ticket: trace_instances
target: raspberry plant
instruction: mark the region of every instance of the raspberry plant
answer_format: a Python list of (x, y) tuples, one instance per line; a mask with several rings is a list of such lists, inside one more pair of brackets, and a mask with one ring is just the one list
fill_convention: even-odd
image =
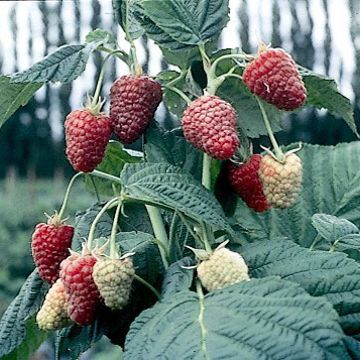
[[(114, 11), (130, 45), (127, 53), (111, 34), (101, 28), (90, 31), (83, 44), (65, 45), (24, 71), (0, 78), (0, 125), (42, 86), (53, 82), (70, 83), (83, 72), (92, 52), (103, 54), (103, 64), (96, 87), (84, 108), (80, 102), (66, 121), (67, 156), (74, 169), (80, 171), (71, 179), (59, 213), (34, 231), (33, 254), (37, 265), (0, 321), (0, 356), (5, 359), (26, 359), (48, 337), (55, 339), (56, 357), (66, 352), (74, 360), (104, 335), (124, 349), (124, 359), (293, 359), (360, 359), (360, 213), (358, 205), (360, 193), (360, 144), (356, 142), (333, 147), (297, 144), (282, 148), (277, 143), (275, 135), (281, 128), (281, 119), (285, 112), (296, 111), (304, 106), (323, 108), (343, 118), (357, 136), (351, 104), (338, 90), (334, 81), (297, 65), (286, 51), (259, 44), (258, 54), (246, 54), (240, 49), (216, 49), (217, 40), (228, 19), (229, 8), (227, 0), (113, 0)], [(149, 37), (160, 47), (165, 58), (177, 70), (166, 70), (156, 74), (144, 74), (137, 58), (135, 40), (143, 35)], [(84, 212), (66, 214), (72, 185), (80, 177), (90, 192), (96, 190), (99, 200)], [(114, 83), (110, 93), (103, 100), (99, 97), (107, 62), (112, 56), (129, 66)], [(178, 120), (178, 126), (169, 131), (156, 121), (155, 111), (161, 100)], [(62, 226), (66, 216), (75, 229), (70, 249), (66, 251), (55, 230)], [(273, 149), (264, 148), (264, 154), (255, 154), (251, 142), (261, 135), (268, 135)], [(139, 139), (143, 147), (140, 152), (129, 151), (125, 145)], [(46, 232), (41, 229), (50, 226), (56, 229)]]

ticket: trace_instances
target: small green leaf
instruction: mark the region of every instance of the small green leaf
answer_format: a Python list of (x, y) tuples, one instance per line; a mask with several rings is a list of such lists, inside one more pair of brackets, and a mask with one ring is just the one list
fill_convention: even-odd
[(42, 303), (49, 286), (41, 280), (36, 269), (34, 270), (25, 282), (16, 298), (12, 302), (2, 317), (0, 323), (0, 358), (10, 353), (20, 346), (26, 337), (26, 321), (38, 311)]
[(321, 360), (326, 359), (349, 360), (344, 342), (344, 335), (337, 321), (337, 314), (326, 300), (312, 297), (296, 284), (276, 278), (270, 277), (240, 283), (222, 290), (209, 293), (205, 297), (189, 291), (182, 291), (164, 299), (152, 308), (144, 311), (131, 326), (127, 336), (124, 355), (126, 360), (153, 360), (162, 358), (193, 359), (238, 359), (257, 360), (262, 359)]
[(351, 129), (358, 137), (360, 136), (357, 131), (353, 111), (353, 107), (349, 99), (340, 93), (336, 83), (334, 80), (315, 73), (303, 67), (299, 67), (307, 92), (307, 98), (306, 105), (313, 106), (320, 109), (327, 109), (332, 114), (342, 117)]
[[(101, 163), (95, 168), (98, 170), (112, 175), (119, 176), (123, 167), (127, 163), (136, 163), (141, 161), (143, 157), (131, 155), (128, 151), (124, 150), (122, 144), (117, 141), (109, 141), (111, 142), (107, 145), (104, 157)], [(112, 196), (114, 193), (112, 186), (112, 182), (101, 178), (89, 175), (85, 175), (85, 185), (89, 191), (94, 192), (96, 187), (97, 193), (101, 195), (108, 195)], [(120, 184), (113, 184), (119, 193), (120, 191)]]
[(26, 332), (26, 336), (24, 340), (21, 345), (9, 354), (2, 357), (2, 360), (18, 360), (31, 359), (33, 354), (34, 354), (41, 344), (45, 341), (48, 336), (46, 332), (41, 331), (38, 327), (35, 321), (35, 316), (34, 316), (27, 320), (25, 324)]
[(346, 254), (338, 253), (331, 253), (323, 251), (311, 251), (296, 244), (289, 240), (275, 239), (272, 241), (257, 241), (252, 244), (248, 244), (240, 248), (241, 255), (243, 256), (250, 270), (251, 277), (260, 278), (274, 275), (279, 276), (286, 280), (295, 282), (302, 286), (310, 295), (318, 297), (325, 296), (338, 312), (340, 316), (340, 323), (347, 334), (351, 335), (360, 334), (360, 266), (354, 260), (347, 258)]
[(41, 83), (21, 83), (15, 84), (10, 82), (10, 78), (5, 76), (0, 76), (0, 127), (4, 124), (7, 119), (21, 106), (25, 106), (34, 94), (43, 84)]
[(196, 221), (202, 221), (217, 228), (232, 231), (219, 204), (211, 192), (202, 187), (191, 175), (184, 173), (183, 169), (164, 163), (147, 163), (145, 164), (126, 164), (120, 176), (123, 187), (123, 194), (133, 199), (141, 201), (145, 201), (149, 203), (180, 211)]
[(182, 168), (185, 172), (193, 175), (197, 179), (201, 180), (202, 162), (202, 153), (193, 147), (182, 137), (177, 136), (172, 132), (161, 129), (158, 124), (154, 122), (149, 128), (146, 134), (145, 152), (147, 161), (153, 163), (157, 163), (161, 162), (170, 164)]
[(114, 9), (118, 23), (121, 26), (125, 33), (128, 33), (134, 40), (140, 37), (144, 33), (143, 29), (139, 23), (134, 13), (137, 7), (141, 6), (142, 0), (112, 0), (113, 9)]
[(26, 70), (12, 75), (11, 82), (16, 83), (32, 82), (35, 83), (45, 83), (58, 81), (62, 83), (69, 83), (76, 79), (85, 69), (90, 54), (96, 46), (92, 43), (87, 45), (65, 45), (60, 47), (54, 52), (48, 55), (43, 59), (36, 63)]
[[(191, 1), (183, 0), (174, 0), (170, 1), (162, 0), (144, 0), (143, 7), (147, 16), (166, 34), (178, 42), (187, 45), (196, 45), (203, 44), (215, 37), (217, 37), (225, 26), (229, 19), (228, 13), (229, 13), (228, 1), (220, 0), (195, 0)], [(169, 47), (169, 43), (163, 43), (162, 46)]]
[(86, 43), (94, 43), (97, 45), (95, 46), (103, 45), (107, 45), (116, 46), (117, 42), (117, 41), (113, 34), (107, 31), (108, 30), (101, 29), (97, 29), (93, 30), (86, 35)]

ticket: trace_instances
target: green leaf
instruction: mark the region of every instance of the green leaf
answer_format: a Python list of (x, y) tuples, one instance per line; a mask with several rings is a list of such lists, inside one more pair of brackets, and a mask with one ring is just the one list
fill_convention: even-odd
[(305, 68), (299, 67), (307, 92), (307, 98), (306, 105), (315, 107), (321, 109), (327, 109), (332, 114), (342, 117), (351, 129), (358, 137), (360, 136), (357, 131), (353, 111), (353, 107), (349, 99), (340, 93), (336, 83), (334, 80), (315, 73)]
[(20, 346), (26, 337), (26, 320), (35, 314), (39, 309), (46, 293), (48, 289), (48, 285), (44, 283), (38, 274), (37, 270), (34, 270), (25, 282), (16, 298), (12, 302), (2, 317), (0, 323), (0, 358), (10, 353), (15, 349)]
[[(146, 14), (161, 30), (175, 40), (180, 43), (188, 45), (196, 45), (203, 44), (215, 37), (217, 37), (225, 26), (229, 19), (228, 13), (229, 13), (228, 1), (220, 0), (195, 0), (191, 1), (187, 0), (173, 0), (169, 1), (163, 0), (145, 0), (143, 4)], [(168, 44), (162, 44), (166, 47), (169, 47)]]
[(91, 348), (93, 344), (100, 340), (103, 335), (104, 330), (99, 324), (97, 320), (91, 325), (83, 327), (76, 325), (60, 330), (56, 332), (55, 344), (56, 360), (60, 359), (60, 356), (68, 355), (71, 360), (77, 360), (82, 353)]
[(185, 268), (193, 265), (194, 261), (190, 257), (186, 257), (170, 265), (166, 272), (163, 282), (162, 287), (162, 299), (169, 298), (180, 292), (185, 291), (189, 289), (191, 285), (193, 280), (194, 270)]
[[(259, 105), (254, 95), (249, 90), (243, 82), (237, 79), (228, 78), (218, 90), (217, 94), (222, 98), (227, 101), (236, 109), (238, 121), (238, 126), (246, 131), (247, 135), (252, 138), (255, 138), (261, 135), (268, 135), (259, 106)], [(282, 130), (280, 123), (283, 112), (279, 110), (274, 106), (265, 102), (265, 101), (260, 100), (266, 112), (272, 128), (273, 132), (276, 132)]]
[[(105, 154), (102, 162), (98, 165), (96, 169), (111, 175), (119, 176), (123, 167), (124, 167), (125, 163), (136, 163), (142, 161), (142, 157), (132, 155), (127, 151), (123, 147), (121, 143), (117, 141), (110, 141), (106, 148)], [(111, 181), (100, 178), (89, 174), (85, 176), (85, 185), (89, 191), (94, 192), (94, 188), (96, 188), (97, 193), (101, 195), (109, 195), (113, 197), (114, 193)], [(114, 184), (117, 191), (120, 192), (120, 184)]]
[(164, 358), (191, 359), (245, 359), (249, 360), (270, 359), (314, 360), (327, 359), (349, 359), (344, 343), (344, 336), (337, 322), (337, 314), (324, 299), (311, 297), (305, 291), (295, 284), (275, 278), (267, 278), (259, 280), (255, 279), (248, 282), (243, 282), (219, 291), (208, 294), (204, 297), (193, 292), (183, 291), (165, 299), (141, 314), (131, 326), (125, 343), (125, 360), (150, 360)]
[(134, 40), (140, 37), (144, 33), (143, 29), (139, 23), (134, 13), (136, 9), (142, 2), (142, 0), (112, 0), (113, 9), (114, 9), (118, 23), (121, 26), (125, 33), (128, 33)]
[(9, 354), (2, 357), (2, 360), (18, 360), (31, 359), (31, 355), (33, 355), (39, 347), (47, 338), (48, 334), (40, 330), (37, 325), (35, 321), (35, 317), (34, 316), (27, 320), (25, 325), (26, 329), (26, 336), (24, 340), (21, 345)]
[(323, 251), (311, 251), (296, 244), (289, 240), (279, 239), (275, 239), (272, 241), (258, 241), (252, 244), (248, 244), (240, 248), (241, 254), (244, 258), (250, 270), (251, 277), (260, 278), (274, 275), (279, 276), (286, 280), (295, 282), (302, 286), (310, 295), (318, 297), (325, 296), (338, 312), (340, 316), (340, 323), (347, 334), (352, 335), (360, 333), (360, 266), (353, 260), (348, 258), (345, 254), (339, 253), (331, 253)]
[[(74, 236), (72, 242), (72, 249), (76, 251), (81, 251), (82, 247), (82, 243), (84, 243), (88, 237), (90, 229), (92, 223), (104, 204), (95, 204), (86, 210), (87, 211), (77, 213), (75, 219), (75, 231)], [(111, 233), (112, 224), (112, 220), (109, 215), (105, 213), (97, 224), (95, 234), (95, 239), (103, 237), (108, 237)]]
[(5, 76), (0, 76), (0, 127), (4, 124), (7, 119), (21, 106), (25, 106), (34, 94), (43, 84), (26, 83), (22, 83), (14, 84), (10, 82), (10, 78)]
[(120, 229), (125, 232), (139, 231), (147, 233), (152, 233), (153, 231), (151, 223), (146, 209), (143, 204), (131, 203), (125, 203), (123, 208), (123, 212), (126, 216), (120, 216)]
[(116, 46), (117, 42), (117, 41), (113, 34), (109, 32), (106, 30), (98, 28), (98, 29), (93, 30), (87, 34), (85, 39), (87, 44), (88, 43), (94, 43), (97, 45), (95, 46), (103, 45), (107, 45)]
[(123, 254), (131, 252), (136, 252), (132, 257), (137, 274), (151, 283), (157, 280), (163, 269), (161, 257), (153, 235), (146, 233), (133, 231), (135, 232), (122, 232), (117, 235), (116, 240)]
[(147, 131), (146, 136), (145, 152), (147, 161), (153, 163), (157, 163), (161, 162), (170, 164), (182, 168), (186, 173), (191, 174), (197, 179), (201, 181), (202, 161), (202, 153), (193, 147), (182, 137), (176, 136), (174, 132), (166, 131), (160, 127), (157, 123), (153, 122)]
[(277, 237), (287, 237), (306, 247), (310, 247), (317, 235), (317, 232), (311, 223), (311, 217), (317, 213), (324, 213), (340, 217), (353, 222), (356, 226), (360, 226), (360, 209), (358, 205), (360, 201), (360, 169), (359, 165), (360, 151), (360, 141), (334, 146), (304, 145), (302, 149), (298, 154), (301, 158), (303, 163), (303, 186), (299, 198), (293, 207), (285, 210), (273, 209), (265, 213), (259, 214), (251, 210), (239, 199), (233, 220), (248, 231), (240, 231), (239, 236), (251, 241), (270, 239)]
[(96, 46), (92, 43), (85, 45), (65, 45), (60, 47), (54, 52), (48, 55), (43, 59), (33, 65), (28, 69), (24, 71), (16, 73), (11, 77), (11, 82), (16, 83), (32, 82), (35, 83), (45, 83), (58, 81), (62, 83), (69, 83), (76, 79), (85, 69), (90, 54)]
[(180, 168), (164, 163), (147, 163), (145, 164), (126, 164), (120, 176), (123, 187), (124, 195), (140, 201), (145, 201), (149, 203), (180, 211), (196, 221), (202, 221), (219, 229), (224, 229), (232, 231), (219, 204), (216, 200), (213, 194), (200, 185), (191, 175), (187, 174)]

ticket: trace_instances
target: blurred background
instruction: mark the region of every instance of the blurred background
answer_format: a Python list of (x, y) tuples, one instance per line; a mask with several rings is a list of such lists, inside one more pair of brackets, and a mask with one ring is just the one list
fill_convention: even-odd
[[(43, 211), (50, 213), (60, 206), (67, 181), (72, 171), (64, 155), (63, 122), (66, 115), (85, 101), (87, 92), (93, 93), (101, 61), (100, 55), (95, 54), (91, 59), (84, 74), (72, 84), (43, 86), (26, 106), (18, 110), (0, 130), (0, 316), (6, 308), (33, 267), (29, 244), (34, 225), (44, 220)], [(356, 123), (360, 124), (360, 0), (230, 0), (231, 19), (219, 42), (220, 47), (241, 47), (246, 52), (256, 52), (258, 44), (261, 40), (275, 47), (281, 46), (291, 53), (298, 63), (319, 73), (334, 78), (342, 92), (353, 101)], [(49, 1), (0, 1), (1, 36), (0, 41), (0, 68), (2, 74), (8, 74), (25, 69), (63, 44), (80, 43), (91, 29), (103, 28), (117, 34), (120, 45), (128, 48), (121, 30), (116, 23), (110, 0), (53, 0)], [(285, 117), (283, 121), (285, 130), (278, 135), (282, 143), (288, 143), (298, 140), (321, 144), (335, 144), (339, 142), (356, 140), (342, 120), (322, 111), (308, 109), (298, 114)], [(136, 43), (144, 70), (152, 75), (167, 67), (157, 46), (142, 37)], [(74, 190), (69, 214), (85, 209), (95, 200), (78, 185)], [(110, 86), (117, 76), (126, 72), (125, 65), (115, 60), (108, 64), (102, 97), (107, 97)], [(169, 128), (173, 119), (162, 107), (157, 116)], [(107, 359), (113, 358), (108, 354)]]

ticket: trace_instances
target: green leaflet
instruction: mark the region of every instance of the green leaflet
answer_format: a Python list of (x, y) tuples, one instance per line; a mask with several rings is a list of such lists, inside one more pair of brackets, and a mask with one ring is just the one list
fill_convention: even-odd
[(360, 225), (360, 210), (358, 206), (360, 199), (360, 143), (355, 142), (334, 146), (304, 145), (302, 149), (298, 154), (302, 159), (304, 172), (303, 179), (303, 187), (298, 201), (290, 209), (282, 210), (273, 209), (265, 213), (259, 214), (251, 210), (239, 198), (234, 220), (248, 231), (239, 232), (239, 236), (251, 241), (270, 239), (278, 237), (287, 237), (305, 247), (309, 247), (317, 235), (315, 228), (311, 224), (311, 218), (313, 214), (322, 213), (339, 216), (352, 222), (356, 225)]
[(144, 201), (182, 212), (191, 218), (197, 221), (203, 221), (215, 228), (232, 231), (219, 204), (216, 200), (213, 194), (200, 185), (191, 175), (187, 174), (180, 168), (164, 163), (146, 163), (144, 164), (126, 164), (120, 176), (123, 187), (123, 193), (131, 198)]
[(26, 333), (27, 329), (26, 320), (36, 313), (40, 307), (44, 298), (45, 294), (48, 289), (48, 285), (41, 280), (36, 269), (35, 269), (25, 282), (16, 298), (12, 302), (2, 317), (0, 323), (0, 358), (10, 353), (15, 349), (23, 342), (26, 337)]
[(21, 106), (25, 106), (34, 94), (42, 85), (42, 83), (30, 83), (26, 82), (17, 84), (11, 83), (10, 78), (5, 76), (0, 76), (0, 127), (4, 124), (7, 119)]
[(360, 334), (360, 266), (353, 260), (348, 258), (345, 254), (339, 253), (331, 253), (323, 251), (311, 251), (296, 244), (289, 240), (279, 239), (275, 239), (271, 241), (258, 241), (252, 244), (248, 244), (240, 248), (239, 251), (244, 258), (250, 270), (251, 277), (260, 278), (275, 275), (279, 276), (284, 279), (298, 283), (312, 296), (325, 296), (338, 312), (340, 316), (340, 323), (347, 334), (352, 335)]
[(275, 278), (270, 277), (241, 283), (222, 290), (209, 293), (204, 298), (191, 291), (182, 291), (158, 303), (154, 307), (143, 312), (132, 324), (126, 340), (124, 360), (150, 360), (162, 358), (190, 359), (233, 360), (239, 359), (256, 360), (270, 359), (338, 359), (344, 360), (349, 359), (344, 343), (344, 336), (338, 323), (336, 313), (324, 299), (311, 297), (297, 285)]

